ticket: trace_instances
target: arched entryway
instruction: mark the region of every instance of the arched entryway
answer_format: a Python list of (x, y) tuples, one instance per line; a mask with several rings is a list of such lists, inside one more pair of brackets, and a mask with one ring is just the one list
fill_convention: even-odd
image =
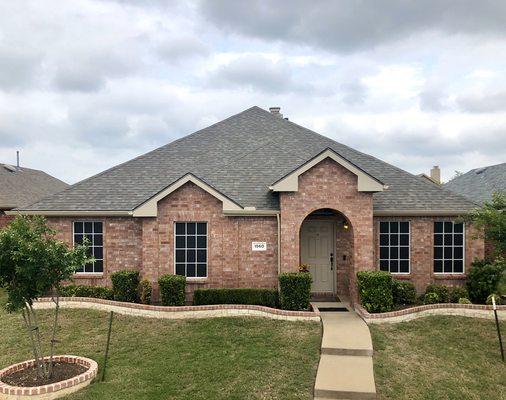
[(324, 296), (337, 295), (344, 298), (349, 298), (349, 289), (350, 273), (353, 273), (353, 231), (351, 223), (345, 215), (336, 210), (324, 208), (316, 210), (307, 215), (300, 227), (300, 263), (308, 265), (313, 278), (312, 292), (316, 296)]

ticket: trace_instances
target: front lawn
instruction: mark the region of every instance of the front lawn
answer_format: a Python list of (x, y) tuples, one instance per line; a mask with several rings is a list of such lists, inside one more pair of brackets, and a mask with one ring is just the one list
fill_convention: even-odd
[[(374, 368), (377, 390), (381, 399), (408, 399), (412, 400), (431, 399), (506, 399), (506, 365), (501, 361), (495, 325), (493, 321), (462, 317), (434, 316), (403, 323), (374, 325), (370, 326), (373, 339), (374, 355)], [(501, 324), (504, 342), (506, 331), (506, 321)]]
[[(68, 399), (296, 399), (311, 399), (319, 356), (320, 338), (320, 325), (315, 323), (278, 321), (258, 318), (225, 318), (172, 321), (130, 317), (115, 315), (106, 383), (96, 382), (82, 391), (68, 397)], [(88, 310), (62, 310), (61, 316), (60, 343), (57, 354), (75, 354), (95, 359), (102, 366), (108, 321), (108, 313)], [(0, 368), (32, 358), (28, 341), (20, 314), (8, 315), (2, 308), (0, 314)], [(48, 333), (49, 311), (39, 311), (44, 332)], [(0, 290), (0, 303), (6, 300)]]

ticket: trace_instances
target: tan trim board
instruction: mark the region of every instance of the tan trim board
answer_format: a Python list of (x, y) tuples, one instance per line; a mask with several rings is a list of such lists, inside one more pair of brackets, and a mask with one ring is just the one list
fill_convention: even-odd
[(186, 174), (153, 197), (137, 207), (133, 211), (133, 217), (156, 217), (158, 209), (157, 204), (161, 200), (188, 182), (192, 182), (193, 183), (219, 200), (223, 202), (223, 211), (230, 211), (243, 210), (242, 207), (197, 177), (191, 174)]
[(244, 210), (224, 210), (224, 215), (229, 216), (275, 216), (280, 214), (280, 211), (276, 210), (248, 210), (242, 209)]
[(299, 176), (327, 158), (330, 158), (357, 176), (358, 180), (357, 189), (361, 192), (381, 192), (386, 188), (384, 184), (344, 158), (331, 149), (326, 149), (318, 155), (284, 177), (279, 180), (269, 187), (272, 191), (279, 192), (294, 192), (298, 191), (298, 178)]
[(7, 215), (31, 215), (54, 216), (77, 216), (75, 217), (84, 216), (132, 216), (132, 211), (92, 211), (88, 210), (76, 211), (71, 211), (55, 210), (13, 210), (4, 212)]
[(471, 210), (378, 210), (373, 212), (373, 216), (459, 216), (464, 214), (468, 214)]

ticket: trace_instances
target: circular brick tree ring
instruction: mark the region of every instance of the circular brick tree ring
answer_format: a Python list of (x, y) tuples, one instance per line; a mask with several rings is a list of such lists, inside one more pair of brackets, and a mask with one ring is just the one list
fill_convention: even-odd
[[(27, 387), (22, 387), (12, 386), (2, 382), (2, 377), (7, 376), (15, 372), (34, 366), (36, 360), (31, 360), (9, 366), (0, 371), (0, 400), (27, 399), (42, 399), (46, 400), (59, 398), (77, 391), (90, 384), (92, 380), (96, 377), (98, 369), (98, 365), (94, 360), (87, 358), (70, 355), (60, 355), (53, 358), (55, 362), (70, 363), (78, 364), (88, 369), (85, 372), (70, 379), (41, 386)], [(46, 362), (50, 357), (45, 357)]]

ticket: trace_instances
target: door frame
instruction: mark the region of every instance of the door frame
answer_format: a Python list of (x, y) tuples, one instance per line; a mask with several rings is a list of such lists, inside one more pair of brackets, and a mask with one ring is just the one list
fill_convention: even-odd
[(320, 292), (311, 290), (311, 294), (316, 294), (320, 293), (324, 294), (329, 293), (336, 294), (337, 282), (336, 283), (337, 275), (337, 270), (336, 247), (336, 243), (337, 223), (334, 219), (322, 218), (312, 218), (310, 219), (305, 219), (302, 223), (300, 228), (299, 243), (299, 264), (302, 264), (302, 231), (304, 223), (328, 223), (332, 228), (332, 251), (333, 256), (332, 275), (332, 288), (330, 292)]

